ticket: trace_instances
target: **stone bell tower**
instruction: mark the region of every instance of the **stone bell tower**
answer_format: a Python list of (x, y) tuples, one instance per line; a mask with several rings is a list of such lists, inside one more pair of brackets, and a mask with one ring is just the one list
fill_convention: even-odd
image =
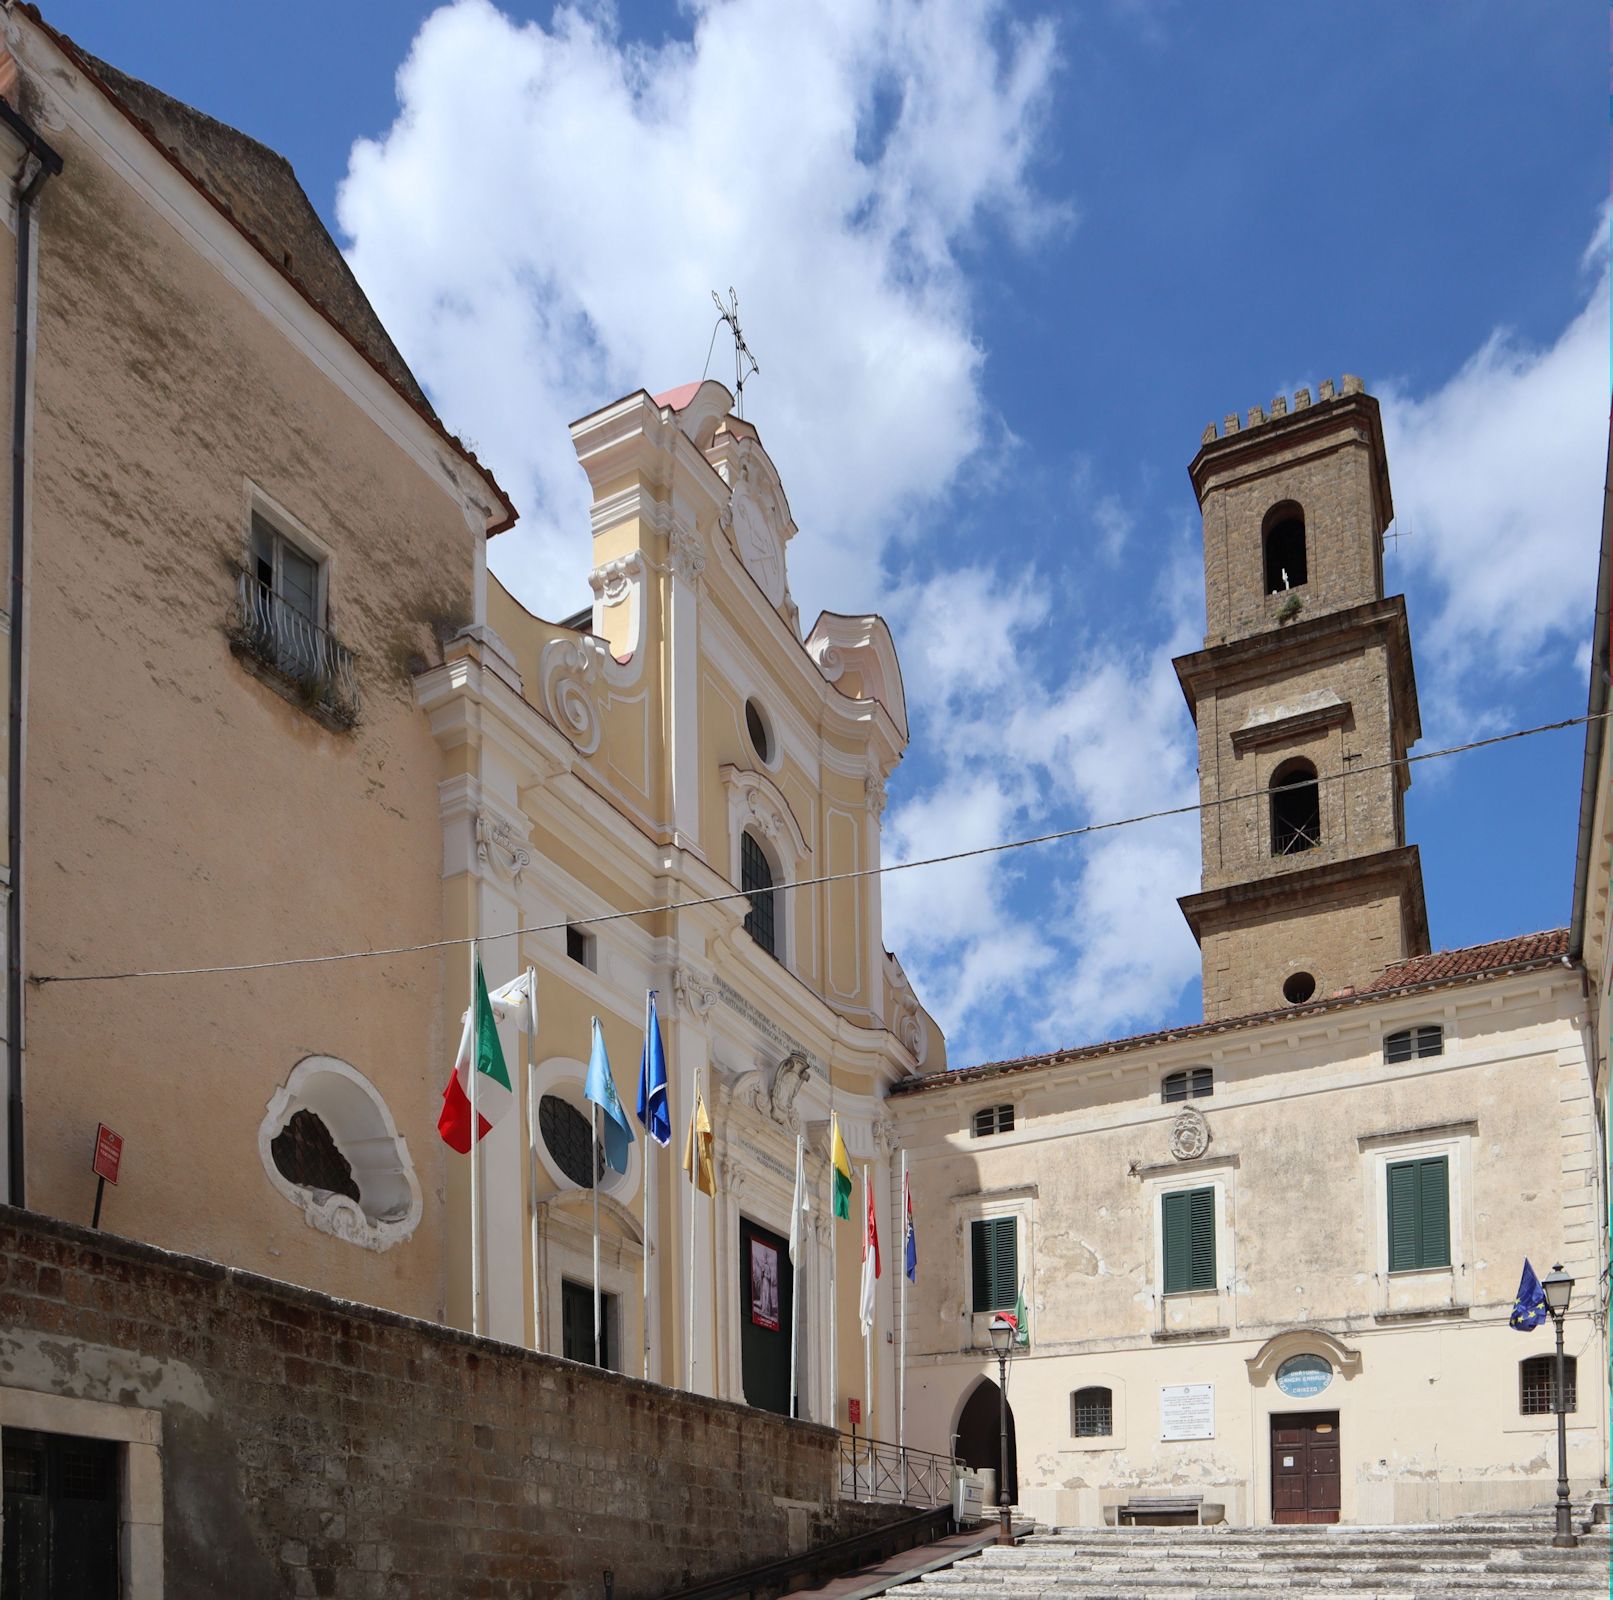
[(1396, 763), (1421, 736), (1405, 600), (1383, 595), (1383, 535), (1394, 514), (1378, 404), (1348, 375), (1338, 393), (1330, 380), (1272, 405), (1208, 428), (1189, 470), (1203, 517), (1207, 613), (1206, 647), (1173, 663), (1198, 728), (1203, 886), (1179, 903), (1201, 947), (1206, 1021), (1271, 1010), (1365, 985), (1391, 962), (1428, 950), (1419, 851), (1405, 842), (1404, 801), (1410, 769)]

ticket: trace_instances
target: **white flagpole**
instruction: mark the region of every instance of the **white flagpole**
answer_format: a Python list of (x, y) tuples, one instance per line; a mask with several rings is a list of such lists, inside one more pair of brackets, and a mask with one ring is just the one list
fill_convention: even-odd
[(589, 1160), (592, 1164), (593, 1281), (594, 1364), (601, 1367), (601, 1309), (600, 1282), (600, 1253), (598, 1207), (598, 1193), (600, 1177), (598, 1166), (599, 1129), (598, 1125), (599, 1107), (591, 1103), (591, 1123), (592, 1143)]
[[(643, 1260), (642, 1301), (643, 1378), (648, 1382), (650, 1375), (650, 1294), (651, 1272), (650, 1195), (653, 1166), (652, 1149), (655, 1142), (645, 1128), (643, 1163), (643, 1225), (642, 1256)], [(648, 1101), (648, 1072), (651, 1042), (650, 1025), (650, 996), (653, 990), (646, 993), (645, 1024), (641, 1079), (646, 1097), (645, 1112), (650, 1112)]]
[[(797, 1385), (799, 1280), (795, 1262), (791, 1262), (792, 1283), (789, 1414), (793, 1420), (797, 1415), (796, 1397)], [(792, 1212), (790, 1224), (790, 1237), (800, 1238), (800, 1209), (804, 1179), (804, 1136), (798, 1132), (796, 1142), (796, 1183), (792, 1198)]]
[(479, 1029), (480, 1022), (477, 991), (477, 940), (473, 937), (469, 942), (470, 962), (469, 1007), (471, 1015), (471, 1053), (468, 1067), (470, 1120), (470, 1222), (471, 1318), (473, 1335), (481, 1332), (481, 1303), (479, 1157), (478, 1085), (480, 1048)]
[(533, 1349), (541, 1351), (543, 1347), (541, 1320), (537, 1178), (537, 1142), (538, 1136), (536, 1096), (534, 1092), (536, 1000), (535, 969), (529, 965), (527, 970), (528, 1002), (526, 1022), (526, 1079), (528, 1148), (529, 1222), (529, 1245), (532, 1281)]
[[(872, 1472), (873, 1456), (872, 1445), (874, 1410), (872, 1396), (872, 1363), (871, 1359), (873, 1323), (871, 1320), (864, 1334), (865, 1365), (864, 1404), (865, 1409), (866, 1435), (870, 1442), (869, 1455), (869, 1491), (872, 1496)], [(865, 1162), (864, 1171), (864, 1254), (870, 1252), (871, 1242), (868, 1237), (868, 1213), (871, 1202), (869, 1167)], [(877, 1282), (875, 1288), (875, 1302), (877, 1308)]]
[(907, 1153), (904, 1148), (901, 1157), (901, 1173), (900, 1226), (902, 1237), (897, 1267), (900, 1273), (900, 1317), (901, 1327), (899, 1347), (897, 1441), (905, 1497), (907, 1482), (907, 1465), (905, 1453), (905, 1390), (906, 1380), (908, 1304), (908, 1275), (907, 1270), (909, 1211)]
[(834, 1158), (834, 1136), (837, 1129), (837, 1122), (832, 1103), (832, 1083), (831, 1079), (831, 1121), (830, 1136), (828, 1232), (829, 1272), (829, 1292), (827, 1304), (829, 1362), (828, 1366), (830, 1410), (829, 1425), (839, 1432), (840, 1422), (838, 1384), (837, 1312), (837, 1274), (836, 1270), (837, 1244), (834, 1192), (835, 1173)]
[(696, 1065), (689, 1117), (690, 1186), (689, 1197), (690, 1222), (689, 1229), (689, 1287), (686, 1312), (687, 1330), (686, 1356), (688, 1392), (694, 1392), (694, 1345), (697, 1272), (696, 1267), (696, 1231), (700, 1152), (696, 1123), (696, 1111), (699, 1101), (699, 1069)]

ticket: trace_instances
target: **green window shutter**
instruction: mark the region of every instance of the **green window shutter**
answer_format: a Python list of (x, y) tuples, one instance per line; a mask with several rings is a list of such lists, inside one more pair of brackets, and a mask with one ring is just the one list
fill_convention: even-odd
[(1420, 1232), (1418, 1215), (1420, 1194), (1417, 1162), (1393, 1163), (1387, 1168), (1389, 1265), (1390, 1272), (1409, 1270), (1417, 1266)]
[(1216, 1283), (1214, 1193), (1212, 1187), (1191, 1192), (1191, 1287), (1195, 1289), (1215, 1288)]
[(1421, 1237), (1417, 1265), (1423, 1267), (1450, 1266), (1449, 1191), (1447, 1157), (1420, 1160), (1418, 1168)]
[(973, 1221), (971, 1228), (972, 1308), (976, 1313), (1014, 1308), (1018, 1291), (1017, 1248), (1017, 1222), (1013, 1216)]

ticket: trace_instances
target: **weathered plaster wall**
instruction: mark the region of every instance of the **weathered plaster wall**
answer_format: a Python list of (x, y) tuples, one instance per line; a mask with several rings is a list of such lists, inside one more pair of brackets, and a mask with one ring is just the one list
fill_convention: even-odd
[(5, 1209), (0, 1216), (0, 1390), (34, 1390), (160, 1411), (166, 1600), (267, 1600), (289, 1595), (598, 1597), (608, 1568), (620, 1600), (649, 1600), (684, 1582), (779, 1558), (839, 1532), (833, 1433), (735, 1405), (706, 1400), (306, 1292), (259, 1277)]
[[(315, 364), (299, 345), (69, 126), (56, 133), (67, 164), (42, 201), (29, 685), (27, 964), (32, 973), (69, 974), (274, 958), (435, 939), (443, 932), (437, 748), (412, 699), (411, 673), (472, 615), (473, 536), (447, 480), (425, 470)], [(98, 1119), (126, 1136), (125, 1176), (106, 1204), (109, 1224), (132, 1234), (418, 1314), (441, 1305), (439, 1096), (454, 1044), (442, 1022), (442, 957), (424, 956), (183, 981), (47, 986), (28, 993), (28, 1195), (35, 1208), (87, 1220), (95, 1186), (87, 1166)], [(408, 1144), (425, 1194), (425, 1216), (412, 1238), (381, 1255), (315, 1232), (269, 1182), (258, 1155), (258, 1126), (276, 1089), (308, 1054), (330, 1054), (355, 1066), (380, 1090)], [(328, 550), (331, 629), (358, 655), (364, 710), (352, 733), (333, 733), (242, 669), (225, 638), (248, 529), (249, 482), (271, 497)]]

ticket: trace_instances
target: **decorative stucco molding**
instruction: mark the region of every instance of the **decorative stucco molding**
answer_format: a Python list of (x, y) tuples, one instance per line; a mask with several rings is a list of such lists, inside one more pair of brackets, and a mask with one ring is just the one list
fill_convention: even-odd
[(928, 1029), (925, 1017), (912, 987), (899, 960), (887, 951), (885, 960), (887, 989), (889, 995), (891, 1027), (899, 1041), (909, 1052), (917, 1065), (922, 1066), (928, 1055)]
[(673, 525), (669, 540), (669, 564), (674, 578), (694, 585), (698, 584), (707, 564), (707, 558), (702, 541), (697, 531), (681, 523)]
[(1320, 1328), (1302, 1327), (1280, 1333), (1267, 1340), (1245, 1364), (1252, 1384), (1263, 1384), (1269, 1381), (1283, 1362), (1294, 1355), (1313, 1354), (1325, 1356), (1342, 1377), (1349, 1379), (1359, 1375), (1362, 1365), (1361, 1352), (1346, 1345), (1334, 1335)]
[(813, 1065), (804, 1054), (792, 1050), (774, 1069), (768, 1080), (761, 1070), (750, 1070), (740, 1075), (733, 1084), (732, 1092), (734, 1100), (749, 1106), (791, 1134), (802, 1131), (802, 1121), (794, 1103), (813, 1070)]
[(865, 802), (870, 813), (877, 819), (881, 817), (885, 808), (887, 797), (885, 781), (883, 776), (876, 771), (866, 774), (864, 781)]
[(726, 763), (721, 769), (721, 777), (729, 795), (729, 807), (735, 864), (734, 881), (738, 882), (738, 836), (748, 827), (752, 827), (780, 850), (787, 877), (795, 877), (793, 866), (811, 853), (808, 842), (785, 796), (773, 781), (763, 774)]
[(485, 863), (496, 865), (518, 887), (524, 870), (531, 864), (531, 853), (509, 822), (500, 816), (484, 808), (478, 810), (475, 817), (475, 834), (478, 859)]
[(545, 707), (554, 722), (582, 755), (592, 755), (599, 747), (604, 730), (600, 700), (607, 652), (604, 641), (587, 635), (573, 638), (551, 640), (544, 648), (539, 661)]
[(678, 1011), (698, 1019), (704, 1019), (718, 999), (718, 992), (708, 977), (687, 966), (681, 966), (674, 969), (672, 977), (672, 991)]
[(1181, 1162), (1198, 1160), (1207, 1152), (1211, 1137), (1206, 1119), (1197, 1108), (1189, 1106), (1183, 1108), (1172, 1123), (1169, 1138), (1170, 1152), (1174, 1159)]

